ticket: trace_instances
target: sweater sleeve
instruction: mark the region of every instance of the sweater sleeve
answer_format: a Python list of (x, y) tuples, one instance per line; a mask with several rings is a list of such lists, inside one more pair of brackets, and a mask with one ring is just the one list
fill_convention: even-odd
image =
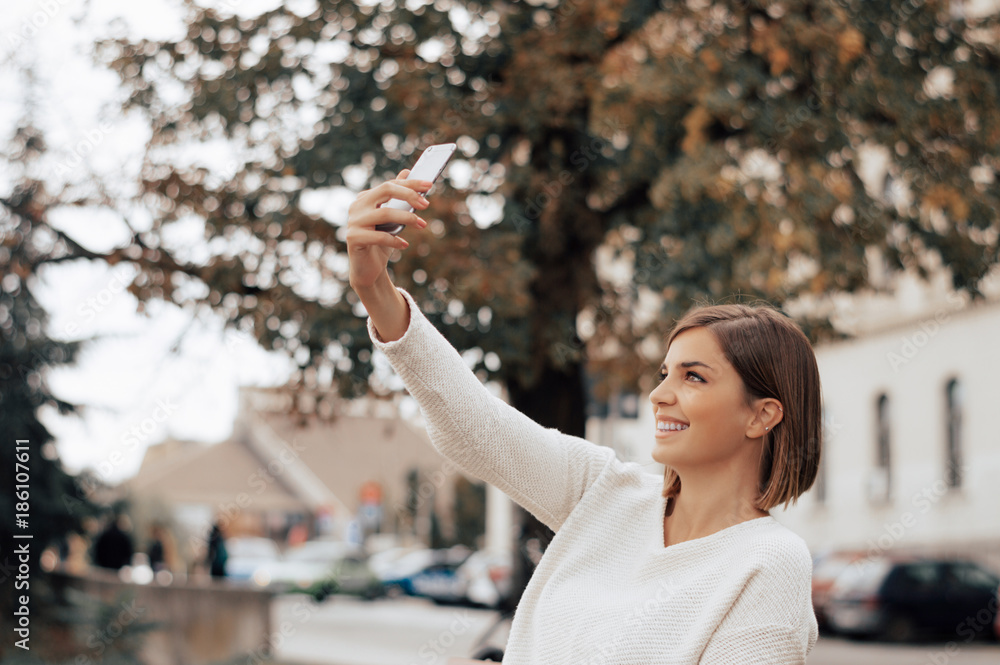
[(496, 486), (554, 531), (558, 530), (586, 491), (615, 457), (614, 450), (541, 426), (490, 392), (467, 366), (459, 354), (423, 314), (410, 294), (403, 289), (398, 289), (410, 306), (410, 320), (406, 331), (400, 339), (390, 342), (382, 341), (369, 317), (368, 328), (374, 347), (384, 353), (410, 393), (417, 401), (428, 424), (428, 432), (435, 448), (468, 475)]

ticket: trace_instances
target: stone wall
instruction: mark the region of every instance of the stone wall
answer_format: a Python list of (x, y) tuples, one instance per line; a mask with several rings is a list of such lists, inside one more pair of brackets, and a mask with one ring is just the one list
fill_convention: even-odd
[(109, 624), (87, 638), (85, 645), (95, 655), (132, 624), (157, 624), (142, 636), (141, 659), (148, 665), (199, 665), (246, 658), (245, 662), (261, 661), (270, 653), (271, 607), (274, 592), (228, 581), (181, 582), (164, 585), (153, 583), (142, 585), (123, 582), (114, 573), (97, 569), (81, 576), (58, 572), (51, 573), (53, 588), (63, 592), (72, 588), (119, 609)]

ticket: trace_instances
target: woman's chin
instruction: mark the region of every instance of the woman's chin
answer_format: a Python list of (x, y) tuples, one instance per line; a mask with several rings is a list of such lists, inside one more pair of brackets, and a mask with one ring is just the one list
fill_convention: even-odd
[(652, 460), (676, 469), (699, 465), (698, 454), (692, 456), (692, 452), (698, 453), (698, 448), (681, 441), (670, 439), (657, 439), (651, 453)]
[(654, 449), (651, 456), (654, 461), (664, 465), (672, 467), (676, 469), (678, 465), (682, 460), (674, 451), (664, 450), (666, 446), (659, 442)]

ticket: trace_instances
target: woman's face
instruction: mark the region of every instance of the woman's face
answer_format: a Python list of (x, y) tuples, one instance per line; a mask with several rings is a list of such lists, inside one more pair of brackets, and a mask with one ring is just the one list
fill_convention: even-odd
[[(672, 342), (660, 371), (661, 382), (650, 393), (656, 424), (653, 459), (681, 471), (686, 468), (724, 465), (747, 453), (747, 433), (754, 415), (744, 401), (744, 388), (742, 380), (727, 359), (712, 333), (704, 328), (693, 328), (680, 333)], [(687, 429), (662, 429), (668, 423), (671, 428), (686, 423)]]

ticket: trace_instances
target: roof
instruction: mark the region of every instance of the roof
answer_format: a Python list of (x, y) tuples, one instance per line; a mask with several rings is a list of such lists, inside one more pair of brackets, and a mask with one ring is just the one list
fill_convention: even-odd
[[(266, 465), (249, 452), (240, 442), (231, 439), (215, 444), (170, 441), (150, 447), (138, 473), (123, 485), (136, 494), (159, 497), (174, 503), (209, 504), (219, 508), (231, 504), (250, 503), (259, 510), (297, 510), (303, 508), (303, 502), (282, 483), (265, 481), (262, 471), (266, 471)], [(159, 446), (169, 447), (170, 451), (156, 451)]]
[(343, 416), (328, 424), (315, 423), (301, 428), (292, 418), (278, 414), (263, 414), (261, 419), (268, 424), (279, 437), (295, 449), (299, 457), (322, 482), (340, 496), (350, 510), (356, 509), (361, 486), (365, 481), (372, 480), (380, 483), (384, 490), (384, 502), (399, 501), (406, 486), (406, 478), (411, 468), (417, 467), (424, 471), (442, 468), (448, 462), (433, 447), (424, 431), (416, 429), (400, 418), (383, 418)]
[[(236, 503), (250, 510), (288, 510), (313, 512), (323, 504), (353, 512), (359, 507), (361, 486), (368, 480), (382, 485), (384, 505), (399, 504), (406, 493), (406, 476), (414, 466), (425, 472), (441, 469), (447, 461), (433, 448), (425, 432), (396, 417), (355, 416), (343, 415), (331, 420), (276, 412), (242, 413), (229, 440), (214, 444), (169, 440), (148, 448), (140, 469), (124, 486), (136, 494), (159, 497), (171, 503), (207, 504), (220, 508)], [(450, 483), (437, 483), (435, 489), (445, 495), (450, 495)]]

